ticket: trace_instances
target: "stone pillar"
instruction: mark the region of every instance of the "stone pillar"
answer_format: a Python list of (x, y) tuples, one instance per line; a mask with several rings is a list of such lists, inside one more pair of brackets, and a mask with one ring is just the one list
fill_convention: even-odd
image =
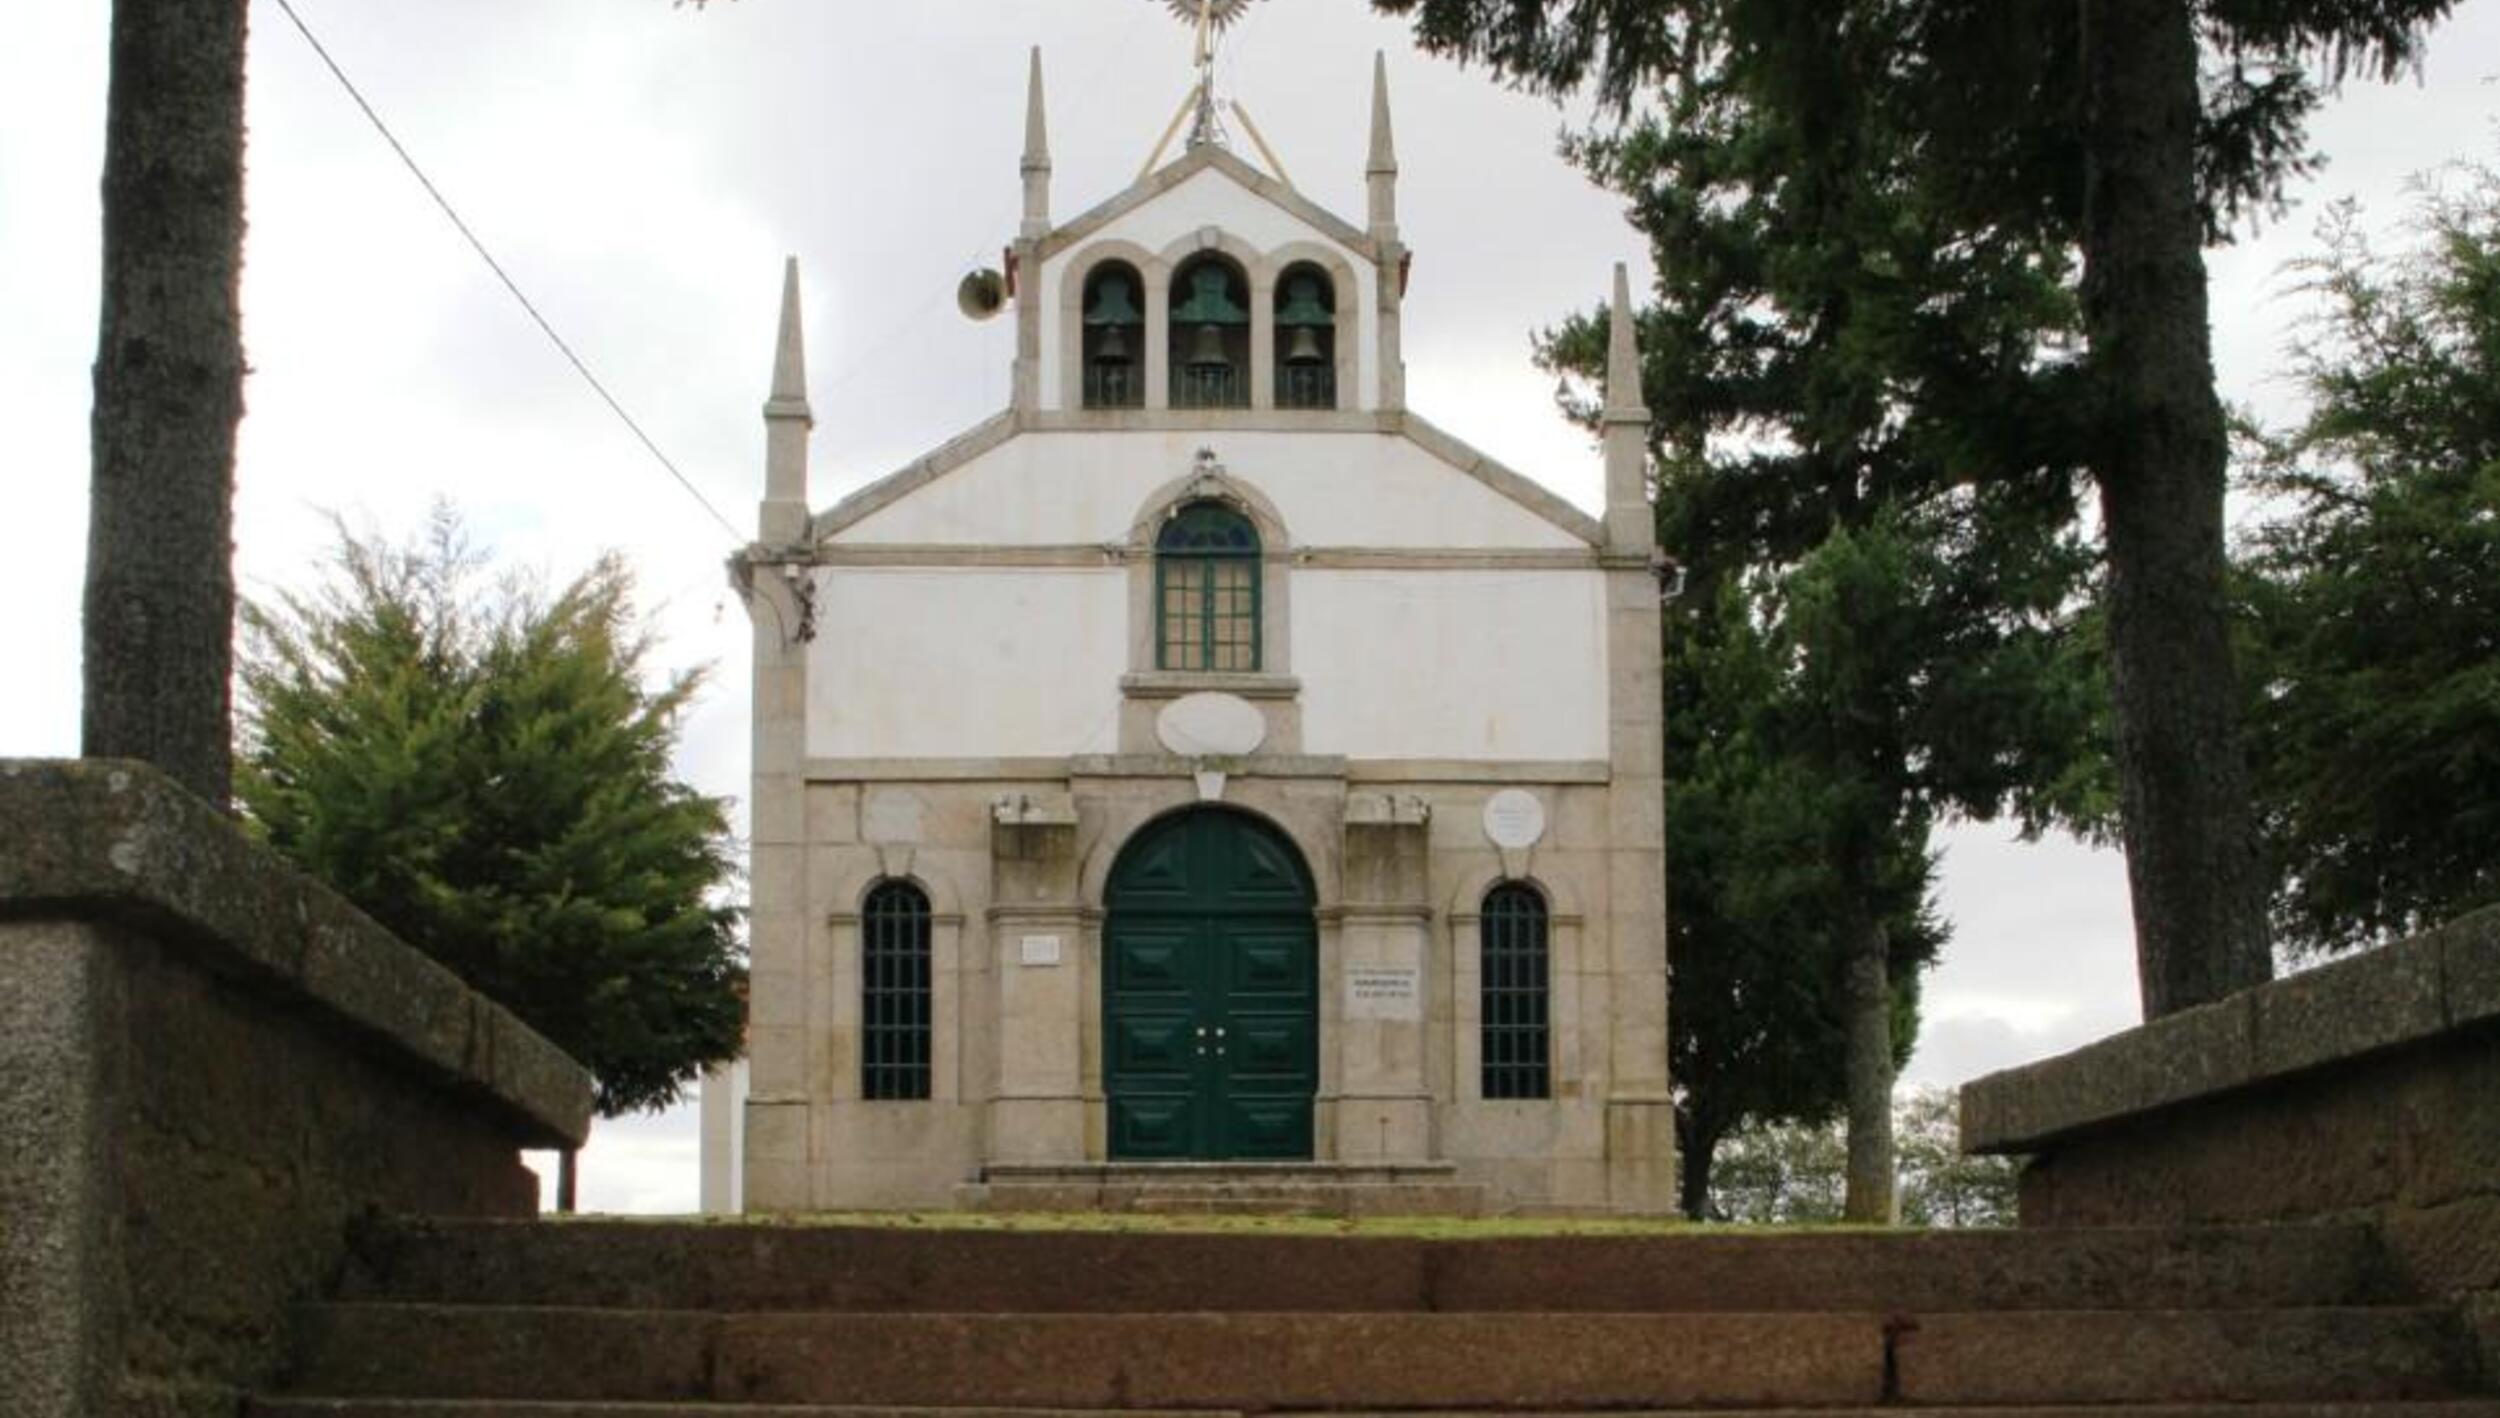
[(992, 807), (993, 886), (989, 919), (995, 973), (995, 1050), (997, 1073), (989, 1104), (987, 1160), (1004, 1162), (1072, 1162), (1085, 1158), (1085, 1101), (1083, 1095), (1084, 972), (1079, 968), (1086, 916), (1081, 903), (1076, 809), (1069, 795), (1016, 793), (999, 799)]
[(1251, 406), (1260, 409), (1274, 408), (1276, 402), (1275, 379), (1275, 272), (1262, 268), (1248, 271), (1250, 330)]
[(1051, 293), (1042, 288), (1041, 242), (1050, 233), (1050, 190), (1052, 163), (1048, 147), (1041, 53), (1037, 45), (1031, 50), (1024, 149), (1019, 163), (1024, 195), (1022, 219), (1012, 251), (1016, 331), (1016, 350), (1011, 383), (1013, 408), (1023, 413), (1037, 410), (1042, 402), (1040, 383), (1043, 308)]
[(1418, 798), (1387, 794), (1357, 794), (1345, 803), (1344, 901), (1338, 910), (1337, 951), (1324, 980), (1323, 1020), (1335, 1031), (1336, 1076), (1322, 1103), (1332, 1115), (1321, 1135), (1334, 1137), (1335, 1159), (1342, 1162), (1415, 1162), (1433, 1156), (1432, 1097), (1426, 1070), (1432, 911), (1428, 900), (1428, 805)]
[(812, 1205), (808, 1114), (810, 993), (824, 986), (807, 967), (808, 920), (804, 798), (805, 644), (794, 636), (805, 599), (813, 594), (814, 571), (798, 568), (795, 581), (762, 566), (753, 580), (753, 716), (751, 756), (749, 888), (750, 892), (749, 1089), (745, 1105), (742, 1210), (800, 1210)]
[(1668, 997), (1664, 838), (1662, 632), (1654, 520), (1647, 493), (1647, 423), (1627, 271), (1619, 264), (1615, 269), (1603, 434), (1607, 473), (1606, 534), (1610, 771), (1605, 933), (1611, 1018), (1606, 1129), (1609, 1206), (1628, 1212), (1667, 1212), (1675, 1199), (1675, 1138), (1668, 1072)]
[(1405, 407), (1404, 370), (1402, 355), (1402, 305), (1407, 253), (1399, 233), (1396, 198), (1398, 171), (1385, 71), (1385, 55), (1376, 52), (1369, 151), (1366, 164), (1368, 229), (1376, 271), (1376, 345), (1379, 374), (1375, 406), (1382, 410), (1400, 410)]
[(763, 412), (767, 430), (766, 495), (759, 508), (759, 539), (740, 567), (753, 636), (750, 822), (750, 1090), (745, 1123), (744, 1207), (787, 1211), (810, 1205), (805, 1030), (810, 976), (803, 963), (807, 938), (804, 816), (805, 654), (812, 635), (818, 586), (814, 569), (804, 562), (808, 540), (807, 467), (812, 414), (807, 398), (797, 267), (787, 263), (771, 391)]
[(1170, 383), (1172, 363), (1170, 314), (1171, 291), (1169, 270), (1141, 269), (1141, 279), (1144, 284), (1144, 374), (1145, 380), (1144, 407), (1149, 410), (1164, 410), (1170, 408)]
[(705, 1069), (699, 1084), (700, 1161), (699, 1208), (706, 1215), (735, 1214), (741, 1210), (741, 1190), (738, 1184), (738, 1121), (745, 1089), (745, 1066), (743, 1060), (734, 1060)]

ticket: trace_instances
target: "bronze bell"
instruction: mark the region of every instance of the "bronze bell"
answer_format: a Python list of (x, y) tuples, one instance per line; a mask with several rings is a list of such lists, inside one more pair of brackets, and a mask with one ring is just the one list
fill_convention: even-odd
[(1098, 365), (1128, 365), (1133, 363), (1133, 357), (1126, 339), (1126, 327), (1121, 325), (1110, 325), (1103, 328), (1094, 359)]
[(1132, 302), (1129, 281), (1117, 271), (1103, 274), (1098, 280), (1092, 305), (1084, 314), (1084, 323), (1089, 326), (1113, 328), (1141, 324), (1144, 318)]
[(1223, 335), (1219, 326), (1209, 323), (1197, 325), (1194, 331), (1190, 353), (1184, 364), (1192, 370), (1228, 370), (1232, 363), (1224, 347)]
[(1327, 363), (1327, 357), (1320, 345), (1316, 328), (1309, 326), (1297, 326), (1292, 329), (1284, 361), (1291, 366), (1313, 366)]

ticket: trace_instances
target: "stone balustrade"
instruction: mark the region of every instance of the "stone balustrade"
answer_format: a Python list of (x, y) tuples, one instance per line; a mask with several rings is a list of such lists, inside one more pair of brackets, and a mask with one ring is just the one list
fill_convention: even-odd
[(341, 1269), (353, 1223), (379, 1213), (523, 1217), (536, 1211), (537, 1180), (519, 1161), (521, 1148), (579, 1145), (589, 1129), (592, 1081), (572, 1059), (149, 767), (128, 762), (0, 760), (0, 1268), (0, 1411), (35, 1418), (98, 1414), (233, 1414), (242, 1391), (266, 1381), (289, 1357), (291, 1307), (319, 1293)]
[(1968, 1151), (2027, 1155), (2019, 1199), (2024, 1227), (2332, 1220), (2374, 1222), (2412, 1285), (2456, 1302), (2479, 1333), (2489, 1371), (2500, 1376), (2500, 907), (2423, 934), (2171, 1016), (2050, 1060), (1980, 1079), (1962, 1090), (1963, 1145)]

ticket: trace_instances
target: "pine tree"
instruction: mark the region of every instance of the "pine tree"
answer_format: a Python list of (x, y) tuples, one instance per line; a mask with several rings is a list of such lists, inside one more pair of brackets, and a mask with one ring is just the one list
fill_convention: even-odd
[(2279, 509), (2254, 537), (2248, 564), (2258, 688), (2252, 698), (2260, 801), (2267, 820), (2277, 934), (2295, 952), (2333, 951), (2382, 941), (2500, 901), (2500, 170), (2480, 166), (2437, 175), (2423, 186), (2406, 250), (2374, 250), (2350, 205), (2331, 214), (2324, 253), (2305, 265), (2323, 310), (2292, 354), (2291, 373), (2311, 401), (2306, 419), (2260, 447), (2256, 484)]
[(331, 576), (323, 586), (245, 607), (245, 736), (237, 787), (250, 826), (288, 856), (581, 1060), (596, 1075), (602, 1116), (666, 1107), (703, 1066), (736, 1056), (742, 1044), (744, 975), (732, 911), (718, 896), (732, 871), (724, 807), (669, 776), (679, 719), (700, 681), (684, 674), (653, 691), (642, 683), (647, 644), (633, 619), (627, 570), (609, 556), (550, 596), (517, 577), (481, 587), (487, 571), (447, 512), (438, 512), (427, 539), (406, 548), (341, 532)]
[[(1904, 34), (1831, 15), (1792, 15), (1782, 37), (1813, 58), (1792, 73), (1752, 49), (1702, 46), (1686, 52), (1660, 112), (1572, 145), (1575, 161), (1632, 202), (1632, 221), (1652, 242), (1662, 295), (1644, 330), (1644, 391), (1660, 443), (1659, 530), (1698, 588), (1669, 636), (1713, 656), (1758, 636), (1767, 667), (1700, 686), (1676, 683), (1698, 661), (1670, 654), (1670, 792), (1724, 742), (1744, 743), (1787, 787), (1727, 804), (1802, 858), (1785, 954), (1757, 952), (1738, 900), (1749, 864), (1670, 813), (1671, 892), (1676, 934), (1679, 1087), (1686, 1099), (1687, 1202), (1701, 1195), (1717, 1124), (1820, 1111), (1843, 1089), (1851, 1105), (1851, 1216), (1880, 1221), (1892, 1215), (1891, 1076), (1916, 1024), (1910, 976), (1936, 949), (1932, 923), (1922, 928), (1929, 831), (1942, 818), (2022, 810), (2034, 824), (2065, 810), (2101, 755), (2088, 661), (2070, 646), (2092, 560), (2075, 535), (2080, 475), (2072, 421), (2058, 416), (2077, 371), (2056, 343), (2079, 319), (2065, 249), (2020, 226), (1963, 232), (1918, 157), (1914, 133), (1878, 100)], [(1788, 1001), (1788, 1029), (1825, 1047), (1822, 1086), (1784, 1088), (1777, 1112), (1712, 1051), (1748, 1051), (1762, 1001)], [(1597, 367), (1600, 327), (1582, 319), (1546, 342), (1547, 362), (1584, 378)], [(1709, 1002), (1748, 1000), (1744, 1021), (1713, 1016)], [(1739, 588), (1748, 625), (1729, 618), (1726, 588)], [(1725, 982), (1720, 991), (1687, 991), (1687, 974)], [(1753, 1100), (1745, 1109), (1708, 1096), (1712, 1087)], [(1812, 972), (1810, 992), (1781, 978)]]
[[(2107, 628), (2114, 734), (2146, 1013), (2159, 1016), (2261, 981), (2269, 971), (2265, 908), (2230, 659), (2222, 520), (2226, 442), (2212, 375), (2202, 250), (2246, 206), (2270, 202), (2308, 163), (2303, 124), (2323, 95), (2310, 73), (2398, 72), (2455, 0), (1834, 0), (1375, 0), (1376, 9), (1414, 16), (1420, 42), (1547, 91), (1589, 87), (1619, 114), (1718, 74), (1736, 75), (1731, 97), (1770, 128), (1793, 127), (1818, 151), (1853, 151), (1867, 131), (1894, 133), (1931, 208), (1958, 240), (2016, 233), (2081, 252), (2085, 382), (2063, 405), (2098, 485), (2107, 557)], [(1880, 65), (1841, 63), (1861, 44), (1885, 57)]]

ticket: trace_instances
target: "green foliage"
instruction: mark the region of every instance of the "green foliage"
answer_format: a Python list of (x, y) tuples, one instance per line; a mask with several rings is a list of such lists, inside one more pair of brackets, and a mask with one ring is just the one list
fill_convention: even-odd
[[(1834, 84), (1851, 85), (1916, 138), (1920, 163), (1972, 231), (1993, 224), (2071, 236), (2084, 201), (2082, 6), (2075, 0), (1847, 0), (1819, 5), (1777, 0), (1372, 0), (1380, 12), (1411, 17), (1423, 48), (1490, 68), (1497, 77), (1544, 93), (1589, 92), (1618, 114), (1689, 82), (1697, 67), (1727, 54), (1764, 71), (1758, 92), (1774, 104), (1806, 106), (1840, 95)], [(2305, 126), (2334, 85), (2355, 74), (2392, 79), (2419, 61), (2426, 27), (2451, 12), (2457, 0), (2182, 0), (2204, 41), (2203, 111), (2194, 160), (2212, 235), (2221, 236), (2236, 215), (2278, 204), (2286, 184), (2315, 166)], [(1834, 64), (1834, 33), (1886, 55), (1881, 68)]]
[(1885, 926), (1893, 980), (1895, 1062), (1906, 1060), (1917, 1034), (1917, 972), (1934, 959), (1946, 933), (1927, 905), (1932, 873), (1922, 826), (1888, 834), (1881, 844), (1878, 881), (1867, 888), (1835, 870), (1834, 829), (1850, 821), (1842, 801), (1852, 790), (1791, 745), (1778, 720), (1793, 707), (1779, 627), (1759, 617), (1770, 609), (1732, 580), (1707, 605), (1695, 605), (1667, 645), (1669, 948), (1674, 972), (1670, 1046), (1689, 1209), (1696, 1209), (1720, 1138), (1754, 1120), (1826, 1115), (1839, 1103), (1848, 1023), (1841, 991), (1847, 942), (1834, 923), (1864, 908)]
[[(2271, 205), (2311, 163), (2306, 118), (2347, 73), (2399, 73), (2455, 0), (2146, 0), (2130, 5), (2014, 0), (1373, 0), (1376, 10), (1412, 17), (1420, 43), (1534, 90), (1591, 92), (1624, 130), (1574, 144), (1580, 162), (1627, 197), (1657, 256), (1662, 309), (1648, 317), (1648, 402), (1666, 424), (1661, 534), (1676, 556), (1783, 566), (1831, 524), (1854, 527), (1886, 503), (1923, 515), (1930, 498), (1966, 485), (2018, 518), (1998, 535), (2009, 571), (2063, 539), (2073, 516), (2073, 467), (2089, 459), (2111, 540), (2106, 678), (2122, 776), (2035, 761), (2009, 778), (2014, 810), (2105, 823), (2106, 781), (2122, 783), (2146, 1004), (2162, 1013), (2252, 982), (2266, 971), (2263, 898), (2244, 850), (2251, 826), (2224, 611), (2223, 430), (2214, 395), (2199, 242), (2222, 239), (2240, 213)], [(1558, 361), (1585, 370), (1586, 325), (1556, 339)], [(2091, 337), (2088, 363), (2048, 359), (2079, 328)], [(1994, 594), (1985, 579), (1966, 583), (1975, 608)], [(2068, 274), (2078, 250), (2089, 275), (2078, 291)]]
[[(1835, 1121), (1817, 1120), (1750, 1127), (1727, 1140), (1711, 1189), (1710, 1215), (1719, 1220), (1758, 1225), (1834, 1223), (1842, 1218), (1846, 1140)], [(1894, 1113), (1899, 1152), (1901, 1219), (1905, 1225), (1954, 1228), (2011, 1226), (2015, 1222), (2018, 1163), (2011, 1158), (1963, 1155), (1959, 1149), (1958, 1094), (1953, 1090), (1916, 1089), (1896, 1096)]]
[(2292, 352), (2291, 371), (2311, 403), (2304, 423), (2258, 445), (2257, 483), (2285, 506), (2253, 539), (2246, 562), (2254, 625), (2258, 779), (2274, 870), (2274, 914), (2279, 937), (2294, 951), (2335, 951), (2411, 932), (2500, 899), (2500, 170), (2466, 168), (2422, 190), (2408, 250), (2392, 255), (2373, 250), (2349, 204), (2330, 216), (2324, 253), (2305, 266), (2324, 310)]
[(237, 789), (249, 821), (271, 844), (579, 1058), (597, 1077), (603, 1115), (667, 1106), (702, 1066), (736, 1056), (742, 1043), (745, 970), (736, 941), (736, 912), (716, 900), (732, 870), (724, 806), (668, 776), (679, 716), (699, 684), (689, 673), (652, 692), (641, 681), (647, 645), (632, 616), (630, 573), (611, 555), (550, 596), (515, 578), (480, 587), (485, 568), (448, 511), (437, 511), (426, 540), (406, 547), (354, 536), (343, 525), (326, 584), (245, 607), (245, 732)]
[[(1676, 40), (1655, 71), (1657, 105), (1568, 144), (1569, 158), (1626, 199), (1660, 272), (1657, 304), (1642, 314), (1643, 388), (1659, 450), (1659, 539), (1685, 567), (1693, 588), (1671, 617), (1667, 669), (1673, 1057), (1692, 1205), (1718, 1136), (1749, 1121), (1825, 1116), (1845, 1079), (1845, 963), (1851, 938), (1879, 928), (1892, 965), (1895, 1056), (1905, 1056), (1916, 1031), (1915, 978), (1944, 938), (1927, 905), (1930, 827), (1951, 814), (2099, 826), (2110, 798), (2095, 642), (2075, 634), (2093, 557), (2076, 534), (2081, 479), (2072, 338), (2079, 321), (2070, 253), (2025, 225), (1964, 222), (1953, 173), (1924, 162), (1915, 129), (1886, 95), (1914, 39), (1911, 6), (1806, 7), (1650, 6)], [(1606, 342), (1604, 314), (1571, 320), (1540, 343), (1575, 418), (1594, 420)]]

